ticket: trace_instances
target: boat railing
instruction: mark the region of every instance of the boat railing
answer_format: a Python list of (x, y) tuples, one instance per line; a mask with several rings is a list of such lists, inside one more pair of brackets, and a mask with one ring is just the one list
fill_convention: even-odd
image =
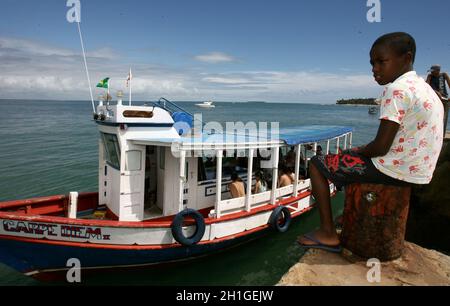
[[(269, 204), (276, 205), (279, 201), (279, 200), (298, 197), (299, 193), (306, 191), (310, 189), (310, 179), (300, 180), (299, 174), (300, 160), (296, 160), (296, 172), (298, 181), (291, 185), (281, 188), (277, 188), (258, 194), (250, 194), (249, 196), (238, 198), (222, 200), (220, 195), (217, 198), (215, 207), (210, 213), (218, 218), (219, 218), (225, 215), (245, 211), (250, 211), (260, 206)], [(300, 144), (296, 146), (297, 152), (302, 152), (302, 148), (306, 146), (314, 148), (311, 151), (313, 155), (317, 155), (317, 149), (319, 144), (326, 145), (326, 150), (324, 150), (322, 154), (338, 154), (342, 149), (346, 150), (352, 148), (352, 133), (348, 133), (338, 137), (321, 142), (306, 144)], [(293, 208), (295, 212), (310, 206), (310, 201), (305, 199), (305, 203), (299, 204), (297, 208)], [(278, 174), (278, 168), (273, 168), (273, 176), (276, 180), (272, 186), (277, 186)], [(305, 170), (308, 170), (308, 163), (310, 159), (308, 156), (304, 156), (304, 161)], [(301, 154), (297, 153), (297, 158), (300, 159)], [(330, 186), (330, 191), (333, 191), (334, 186)]]
[(153, 107), (154, 106), (159, 107), (169, 112), (171, 115), (177, 112), (181, 112), (185, 113), (191, 117), (193, 121), (196, 120), (200, 123), (201, 123), (202, 127), (206, 124), (205, 123), (195, 118), (193, 114), (181, 107), (175, 103), (170, 101), (163, 97), (158, 100), (158, 102), (152, 102)]
[[(244, 197), (231, 199), (224, 200), (219, 203), (218, 209), (222, 216), (246, 210), (246, 198)], [(271, 190), (258, 194), (254, 194), (250, 196), (251, 205), (251, 209), (257, 208), (261, 206), (267, 205), (271, 198)], [(279, 199), (291, 197), (294, 191), (294, 184), (287, 186), (283, 187), (276, 190), (276, 198)], [(297, 194), (300, 192), (308, 189), (310, 185), (310, 180), (300, 180), (300, 181), (297, 187)]]
[[(0, 205), (0, 212), (7, 212), (9, 211), (20, 212), (26, 215), (57, 216), (66, 216), (68, 209), (70, 200), (68, 195), (55, 195), (57, 196), (42, 197), (25, 200), (20, 200), (5, 202)], [(79, 193), (79, 211), (82, 211), (96, 208), (98, 205), (98, 193)]]

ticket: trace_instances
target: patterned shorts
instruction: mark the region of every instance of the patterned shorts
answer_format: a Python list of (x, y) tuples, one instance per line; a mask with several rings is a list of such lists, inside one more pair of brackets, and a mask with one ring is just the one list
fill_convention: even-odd
[(395, 179), (382, 173), (372, 163), (371, 159), (360, 154), (353, 150), (347, 150), (337, 154), (333, 154), (324, 156), (320, 155), (314, 157), (310, 160), (326, 178), (335, 184), (338, 189), (353, 183), (367, 183), (400, 186), (408, 186), (412, 184)]

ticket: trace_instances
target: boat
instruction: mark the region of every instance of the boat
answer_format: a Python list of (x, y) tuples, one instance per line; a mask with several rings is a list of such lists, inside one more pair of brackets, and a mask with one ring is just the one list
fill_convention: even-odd
[[(262, 236), (269, 231), (284, 233), (288, 230), (292, 220), (314, 208), (309, 179), (298, 176), (302, 163), (309, 163), (306, 155), (302, 161), (302, 147), (317, 147), (318, 143), (326, 143), (326, 151), (351, 147), (353, 129), (348, 127), (330, 126), (310, 126), (279, 130), (278, 137), (260, 135), (252, 136), (236, 133), (230, 137), (230, 133), (209, 130), (191, 114), (162, 97), (158, 102), (149, 103), (143, 106), (123, 105), (120, 99), (116, 105), (104, 104), (101, 100), (95, 107), (94, 122), (99, 131), (98, 192), (86, 193), (75, 191), (68, 194), (10, 201), (0, 203), (0, 261), (25, 275), (39, 279), (48, 279), (49, 275), (70, 271), (69, 260), (78, 259), (82, 270), (91, 270), (146, 266), (187, 260), (208, 255)], [(297, 177), (291, 186), (277, 188), (279, 152), (292, 147), (296, 148), (295, 171)], [(252, 195), (252, 189), (257, 163), (273, 178), (268, 191)], [(238, 173), (247, 184), (246, 197), (230, 198), (229, 185), (232, 173)], [(245, 157), (227, 154), (241, 149)], [(330, 193), (335, 195), (336, 187), (330, 183)], [(193, 127), (191, 132), (184, 130), (186, 126)], [(211, 152), (210, 156), (201, 155), (206, 151)]]
[(378, 113), (378, 107), (374, 106), (372, 107), (370, 107), (368, 111), (369, 114), (374, 115)]
[(215, 108), (215, 106), (212, 101), (208, 101), (198, 104), (195, 105), (202, 108)]

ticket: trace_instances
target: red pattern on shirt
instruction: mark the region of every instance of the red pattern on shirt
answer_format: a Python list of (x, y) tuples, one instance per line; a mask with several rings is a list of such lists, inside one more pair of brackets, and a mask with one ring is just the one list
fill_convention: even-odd
[(404, 98), (404, 94), (402, 90), (394, 90), (393, 95), (394, 98), (402, 99)]
[(428, 110), (432, 110), (432, 104), (427, 101), (423, 104), (424, 109)]
[(419, 147), (423, 148), (427, 146), (428, 143), (426, 139), (425, 138), (421, 140), (420, 139), (419, 146)]
[(400, 160), (394, 160), (393, 163), (394, 166), (400, 166), (404, 164), (404, 161)]
[(428, 126), (428, 123), (425, 121), (421, 121), (423, 122), (418, 122), (417, 125), (417, 129), (420, 130)]
[(410, 166), (409, 169), (410, 173), (415, 173), (419, 171), (419, 167), (416, 165), (412, 165), (414, 166)]

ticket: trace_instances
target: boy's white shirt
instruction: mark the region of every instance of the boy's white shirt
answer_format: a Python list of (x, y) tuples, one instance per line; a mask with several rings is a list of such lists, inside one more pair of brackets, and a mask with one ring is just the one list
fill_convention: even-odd
[(401, 76), (392, 83), (387, 85), (381, 97), (381, 103), (380, 120), (388, 120), (400, 124), (399, 130), (388, 153), (382, 157), (372, 158), (372, 162), (379, 171), (391, 177), (404, 181), (416, 184), (427, 184), (431, 181), (443, 143), (443, 125), (444, 109), (441, 101), (430, 85), (414, 71), (410, 71)]

